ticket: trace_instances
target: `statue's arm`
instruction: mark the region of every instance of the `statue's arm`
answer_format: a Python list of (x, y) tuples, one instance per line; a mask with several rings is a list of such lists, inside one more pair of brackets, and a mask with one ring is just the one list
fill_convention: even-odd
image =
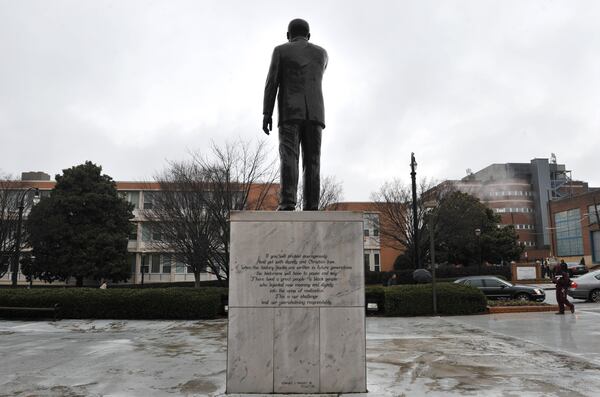
[(263, 131), (268, 135), (272, 128), (272, 116), (279, 83), (279, 54), (276, 47), (273, 52), (272, 58), (265, 86), (263, 109)]

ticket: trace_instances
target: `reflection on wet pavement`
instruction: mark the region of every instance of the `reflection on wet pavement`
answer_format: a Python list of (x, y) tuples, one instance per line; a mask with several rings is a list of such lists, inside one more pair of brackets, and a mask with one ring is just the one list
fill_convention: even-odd
[[(595, 328), (600, 312), (580, 311), (575, 315), (555, 316), (551, 313), (537, 313), (427, 318), (368, 318), (367, 326), (368, 396), (595, 396), (600, 388), (600, 348), (593, 343), (600, 332)], [(2, 358), (0, 369), (0, 396), (99, 396), (106, 395), (149, 396), (175, 395), (192, 396), (222, 396), (225, 390), (226, 346), (226, 320), (200, 321), (81, 321), (51, 323), (0, 321), (0, 354)]]

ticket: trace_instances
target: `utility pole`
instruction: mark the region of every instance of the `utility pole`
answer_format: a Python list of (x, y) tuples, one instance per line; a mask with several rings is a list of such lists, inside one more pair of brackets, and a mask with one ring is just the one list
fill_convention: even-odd
[(412, 191), (412, 206), (413, 218), (414, 240), (414, 249), (415, 269), (420, 269), (419, 240), (418, 220), (417, 215), (417, 202), (416, 179), (416, 173), (417, 163), (413, 152), (411, 155), (411, 169)]

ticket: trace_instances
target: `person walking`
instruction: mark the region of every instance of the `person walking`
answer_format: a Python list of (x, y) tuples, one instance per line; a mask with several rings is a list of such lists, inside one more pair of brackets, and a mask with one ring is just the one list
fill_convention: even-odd
[(569, 276), (568, 267), (564, 260), (561, 260), (561, 263), (557, 267), (556, 273), (553, 281), (556, 285), (556, 297), (560, 311), (555, 314), (564, 315), (565, 305), (569, 308), (572, 314), (575, 311), (574, 306), (567, 298), (567, 292), (571, 285), (571, 281)]
[(388, 280), (387, 282), (387, 286), (393, 286), (398, 284), (397, 281), (397, 276), (395, 272)]

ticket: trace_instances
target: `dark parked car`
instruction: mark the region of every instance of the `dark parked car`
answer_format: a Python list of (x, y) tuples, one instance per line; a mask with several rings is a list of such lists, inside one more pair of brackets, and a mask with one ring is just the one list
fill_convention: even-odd
[(533, 300), (541, 302), (545, 300), (545, 292), (540, 288), (523, 285), (514, 285), (497, 277), (491, 276), (472, 276), (458, 279), (454, 282), (479, 288), (486, 296), (487, 298), (496, 299), (500, 298), (522, 300), (522, 301)]
[(570, 276), (577, 275), (582, 275), (588, 273), (589, 271), (586, 266), (580, 263), (576, 262), (567, 262), (568, 270)]
[(595, 302), (600, 302), (600, 270), (596, 270), (577, 278), (573, 280), (571, 287), (567, 293), (570, 296), (577, 299), (583, 299)]

